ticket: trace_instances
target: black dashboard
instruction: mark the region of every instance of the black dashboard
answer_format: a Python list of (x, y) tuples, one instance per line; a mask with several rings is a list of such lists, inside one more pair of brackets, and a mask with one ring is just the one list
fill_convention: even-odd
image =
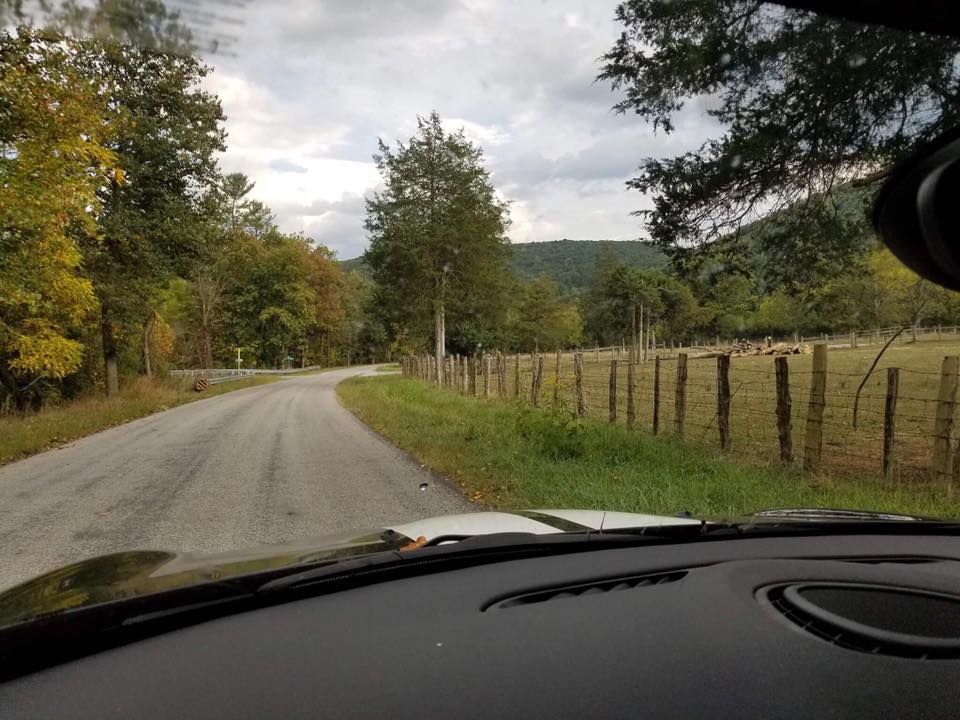
[(418, 718), (512, 718), (835, 717), (960, 718), (960, 537), (861, 535), (742, 539), (605, 550), (497, 563), (376, 583), (219, 618), (48, 668), (0, 685), (0, 718)]

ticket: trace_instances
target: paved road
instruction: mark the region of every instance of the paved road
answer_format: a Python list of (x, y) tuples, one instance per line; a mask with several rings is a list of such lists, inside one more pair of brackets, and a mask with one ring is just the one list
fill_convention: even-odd
[(333, 389), (340, 380), (367, 370), (356, 368), (309, 376), (289, 377), (273, 384), (240, 390), (156, 414), (0, 468), (0, 589), (71, 561), (123, 549), (162, 549), (192, 551), (220, 551), (401, 522), (434, 515), (468, 511), (471, 505), (453, 488), (431, 476), (413, 460), (369, 430), (339, 405)]

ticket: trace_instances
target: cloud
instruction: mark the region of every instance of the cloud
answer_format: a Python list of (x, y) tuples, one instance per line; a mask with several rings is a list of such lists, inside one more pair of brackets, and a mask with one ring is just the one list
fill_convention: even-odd
[(284, 158), (279, 158), (269, 162), (269, 168), (278, 172), (308, 173), (307, 168)]
[(280, 0), (274, 3), (249, 3), (235, 58), (212, 56), (215, 68), (206, 85), (221, 96), (227, 116), (228, 148), (221, 161), (227, 171), (244, 171), (257, 183), (253, 195), (271, 205), (283, 230), (305, 232), (350, 258), (365, 248), (363, 197), (381, 182), (372, 159), (379, 141), (407, 140), (416, 130), (416, 118), (437, 110), (449, 130), (463, 128), (469, 138), (482, 146), (498, 193), (513, 202), (511, 236), (515, 242), (566, 238), (626, 238), (642, 236), (641, 222), (630, 212), (647, 206), (647, 200), (624, 186), (644, 157), (676, 154), (699, 144), (712, 128), (702, 103), (687, 107), (675, 135), (657, 135), (637, 117), (613, 113), (611, 107), (618, 97), (607, 84), (595, 82), (600, 58), (622, 31), (613, 18), (617, 0), (557, 0), (519, 3), (512, 0), (415, 0), (388, 4), (375, 0)]

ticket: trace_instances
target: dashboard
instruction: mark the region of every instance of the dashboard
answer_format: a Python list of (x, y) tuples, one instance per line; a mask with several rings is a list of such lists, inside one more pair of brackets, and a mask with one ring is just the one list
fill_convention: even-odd
[(371, 584), (214, 619), (41, 670), (0, 685), (0, 718), (16, 718), (411, 718), (503, 718), (840, 717), (955, 718), (960, 716), (960, 539), (947, 536), (876, 535), (751, 538), (603, 550), (482, 565)]

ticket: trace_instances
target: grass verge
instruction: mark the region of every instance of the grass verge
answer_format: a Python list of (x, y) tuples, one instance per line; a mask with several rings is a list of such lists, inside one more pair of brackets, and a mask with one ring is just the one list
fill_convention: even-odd
[(140, 378), (124, 386), (116, 397), (92, 396), (61, 404), (24, 417), (14, 416), (0, 417), (0, 464), (13, 461), (75, 439), (175, 406), (245, 388), (274, 382), (280, 378), (273, 376), (257, 376), (252, 378), (214, 385), (203, 393), (194, 392), (187, 383), (152, 381)]
[(857, 479), (808, 476), (777, 466), (747, 466), (674, 439), (651, 436), (590, 419), (577, 424), (565, 416), (509, 403), (471, 398), (407, 379), (385, 377), (350, 378), (337, 386), (341, 402), (371, 427), (426, 464), (461, 485), (469, 498), (497, 508), (561, 507), (673, 514), (684, 509), (698, 515), (734, 516), (765, 508), (807, 506), (886, 510), (938, 516), (960, 516), (960, 506), (929, 485), (911, 483), (891, 484), (870, 478)]
[(390, 363), (386, 364), (377, 366), (376, 371), (384, 373), (393, 372), (398, 372), (402, 369), (398, 363)]

